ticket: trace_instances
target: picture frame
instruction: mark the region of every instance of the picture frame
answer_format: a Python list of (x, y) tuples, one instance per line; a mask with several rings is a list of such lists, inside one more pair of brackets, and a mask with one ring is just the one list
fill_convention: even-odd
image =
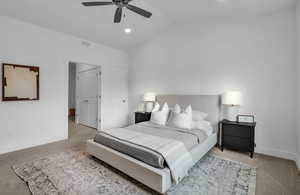
[(237, 122), (240, 123), (254, 123), (255, 122), (255, 118), (254, 115), (238, 115), (237, 118)]
[(13, 64), (2, 63), (2, 102), (13, 101), (34, 101), (40, 99), (39, 84), (39, 78), (40, 76), (39, 67), (33, 66)]

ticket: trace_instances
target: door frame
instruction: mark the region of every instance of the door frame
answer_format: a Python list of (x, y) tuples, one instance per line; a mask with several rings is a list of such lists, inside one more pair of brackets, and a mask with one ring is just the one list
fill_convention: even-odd
[[(101, 130), (102, 128), (102, 74), (102, 68), (100, 65), (96, 65), (92, 64), (79, 62), (73, 61), (69, 61), (69, 65), (70, 63), (79, 64), (83, 64), (93, 66), (96, 68), (92, 68), (98, 70), (97, 76), (98, 80), (98, 85), (97, 93), (98, 99), (97, 97), (98, 106), (97, 113), (98, 111), (97, 122), (98, 120), (97, 126), (97, 130)], [(78, 124), (79, 122), (79, 114), (80, 116), (79, 110), (78, 93), (77, 91), (79, 71), (76, 67), (75, 84), (75, 100), (76, 104), (75, 113), (75, 123)], [(91, 68), (90, 70), (92, 70)]]

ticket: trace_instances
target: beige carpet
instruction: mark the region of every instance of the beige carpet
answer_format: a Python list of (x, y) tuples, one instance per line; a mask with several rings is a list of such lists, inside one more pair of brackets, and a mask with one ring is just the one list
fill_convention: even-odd
[[(90, 157), (81, 152), (65, 152), (57, 154), (50, 155), (40, 159), (34, 160), (32, 162), (13, 166), (15, 173), (27, 183), (33, 195), (38, 195), (42, 194), (49, 195), (96, 195), (100, 194), (107, 195), (117, 195), (121, 194), (128, 195), (142, 195), (157, 194), (157, 193), (100, 161)], [(213, 155), (207, 155), (190, 170), (189, 176), (183, 179), (178, 185), (171, 188), (167, 193), (169, 195), (230, 195), (234, 194), (245, 195), (254, 195), (256, 183), (256, 169), (248, 165), (220, 158)]]

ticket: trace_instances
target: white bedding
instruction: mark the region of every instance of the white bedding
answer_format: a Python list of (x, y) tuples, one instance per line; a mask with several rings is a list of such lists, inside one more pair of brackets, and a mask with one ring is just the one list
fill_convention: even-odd
[(146, 122), (124, 128), (106, 130), (99, 133), (105, 134), (123, 142), (125, 141), (143, 148), (154, 151), (158, 153), (163, 157), (171, 172), (172, 178), (174, 183), (177, 184), (181, 179), (187, 175), (188, 171), (194, 164), (192, 157), (189, 151), (196, 145), (200, 143), (208, 137), (204, 132), (206, 131), (196, 130), (190, 130), (174, 128), (154, 124), (150, 122)]

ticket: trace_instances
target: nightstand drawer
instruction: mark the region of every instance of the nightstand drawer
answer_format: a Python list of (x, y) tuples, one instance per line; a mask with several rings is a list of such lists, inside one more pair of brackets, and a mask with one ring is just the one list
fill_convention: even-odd
[(249, 139), (245, 139), (237, 137), (225, 136), (224, 137), (223, 144), (226, 148), (239, 150), (242, 151), (249, 151), (250, 147), (250, 143)]
[(243, 138), (250, 138), (251, 136), (251, 131), (250, 127), (244, 126), (235, 125), (225, 124), (227, 125), (223, 125), (223, 130), (224, 136), (233, 136)]

